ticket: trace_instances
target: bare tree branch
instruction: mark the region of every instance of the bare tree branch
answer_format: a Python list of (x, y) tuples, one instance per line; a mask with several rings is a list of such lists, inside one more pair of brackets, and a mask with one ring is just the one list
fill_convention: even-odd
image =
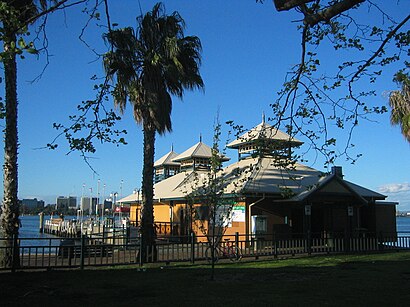
[(305, 14), (305, 16), (304, 23), (307, 24), (312, 27), (313, 26), (320, 22), (324, 21), (328, 21), (334, 17), (350, 9), (359, 4), (364, 2), (366, 0), (343, 0), (345, 1), (338, 2), (336, 3), (324, 10), (313, 14)]
[(303, 4), (304, 4), (315, 1), (316, 0), (275, 0), (273, 1), (275, 5), (275, 6), (278, 11), (290, 10), (291, 9), (302, 5)]
[(370, 65), (371, 65), (372, 61), (383, 52), (385, 46), (389, 41), (397, 32), (398, 30), (410, 20), (410, 13), (407, 17), (402, 20), (402, 22), (397, 25), (394, 29), (390, 31), (379, 47), (373, 54), (365, 63), (365, 64), (361, 66), (357, 72), (353, 75), (349, 83), (350, 84)]
[(62, 9), (77, 5), (78, 4), (80, 4), (85, 2), (88, 0), (80, 0), (73, 3), (71, 3), (67, 5), (64, 4), (70, 0), (64, 0), (57, 2), (57, 3), (49, 8), (40, 12), (40, 13), (33, 16), (26, 21), (26, 24), (30, 24), (33, 23), (40, 18), (58, 9)]

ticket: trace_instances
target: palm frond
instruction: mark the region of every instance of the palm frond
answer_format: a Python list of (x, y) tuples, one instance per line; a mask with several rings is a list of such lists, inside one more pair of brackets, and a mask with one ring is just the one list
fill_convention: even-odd
[(116, 83), (113, 93), (115, 102), (123, 112), (127, 98), (133, 106), (134, 117), (139, 124), (149, 120), (160, 134), (172, 129), (171, 121), (172, 101), (172, 95), (182, 98), (185, 90), (191, 90), (205, 87), (199, 72), (202, 48), (199, 38), (192, 36), (184, 36), (185, 23), (179, 13), (175, 12), (170, 15), (165, 15), (165, 9), (162, 3), (157, 3), (151, 11), (137, 18), (138, 25), (136, 31), (130, 28), (114, 30), (104, 36), (105, 41), (112, 47), (112, 51), (107, 53), (104, 58), (104, 67), (111, 80)]
[(402, 75), (399, 76), (400, 79), (398, 79), (396, 74), (396, 81), (402, 84), (401, 90), (392, 91), (389, 97), (389, 103), (391, 108), (391, 112), (390, 119), (392, 125), (397, 125), (401, 127), (401, 132), (408, 142), (410, 142), (410, 86), (408, 80), (409, 80), (408, 76)]

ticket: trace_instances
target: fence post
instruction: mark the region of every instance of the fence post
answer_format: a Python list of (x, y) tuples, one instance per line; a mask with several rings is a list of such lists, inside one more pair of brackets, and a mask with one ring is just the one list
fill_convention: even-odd
[(142, 252), (142, 236), (143, 236), (141, 232), (139, 235), (139, 265), (141, 268), (142, 264), (142, 255), (143, 257)]
[(39, 231), (40, 233), (44, 233), (44, 213), (42, 212), (38, 215), (40, 216), (40, 220)]
[(81, 247), (80, 251), (81, 249), (80, 258), (80, 269), (83, 270), (84, 268), (84, 264), (85, 248), (85, 237), (82, 233), (81, 238)]
[(13, 234), (12, 237), (12, 245), (11, 243), (12, 247), (11, 252), (12, 255), (11, 272), (14, 273), (16, 269), (15, 264), (15, 254), (16, 250), (15, 252), (16, 245), (17, 245), (15, 241), (16, 241), (15, 238), (15, 234)]
[(115, 241), (116, 237), (115, 239), (116, 234), (116, 230), (114, 225), (113, 227), (112, 238), (112, 242), (113, 248), (115, 246), (116, 242), (115, 243), (116, 239)]
[(124, 244), (126, 237), (125, 226), (126, 225), (122, 224), (122, 238), (123, 246), (124, 248)]
[(74, 252), (74, 246), (69, 246), (68, 251), (68, 257), (69, 263), (69, 267), (71, 267), (72, 263), (72, 259)]
[(195, 260), (195, 237), (193, 232), (191, 232), (191, 263), (194, 264)]

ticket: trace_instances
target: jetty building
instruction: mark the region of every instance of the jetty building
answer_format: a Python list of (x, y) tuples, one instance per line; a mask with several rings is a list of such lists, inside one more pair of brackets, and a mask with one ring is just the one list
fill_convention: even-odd
[[(386, 233), (396, 233), (395, 203), (386, 201), (386, 196), (346, 180), (341, 166), (334, 166), (328, 174), (295, 161), (290, 162), (292, 154), (303, 142), (273, 127), (263, 120), (260, 124), (226, 146), (238, 152), (238, 160), (220, 169), (217, 176), (224, 183), (222, 196), (226, 201), (226, 211), (222, 208), (218, 214), (225, 217), (224, 227), (228, 236), (236, 233), (262, 237), (266, 234), (274, 233), (280, 238), (292, 238), (307, 235), (341, 234)], [(198, 228), (198, 219), (209, 219), (209, 211), (197, 192), (209, 183), (209, 176), (212, 157), (212, 148), (200, 141), (181, 154), (177, 154), (172, 150), (155, 162), (154, 215), (158, 234), (169, 235), (187, 235), (192, 231), (199, 235), (203, 235)], [(139, 224), (141, 194), (134, 193), (118, 201), (124, 205), (130, 206), (130, 222)], [(195, 195), (194, 206), (190, 200), (191, 195)], [(220, 160), (227, 162), (228, 158), (221, 155)]]

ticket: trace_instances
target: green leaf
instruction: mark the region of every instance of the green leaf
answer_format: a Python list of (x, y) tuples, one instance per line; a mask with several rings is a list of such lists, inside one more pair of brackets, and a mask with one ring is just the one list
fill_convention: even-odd
[(28, 48), (26, 49), (28, 53), (33, 54), (38, 54), (38, 50), (34, 48)]
[(26, 44), (23, 38), (19, 38), (18, 43), (19, 47), (23, 49), (26, 48)]

